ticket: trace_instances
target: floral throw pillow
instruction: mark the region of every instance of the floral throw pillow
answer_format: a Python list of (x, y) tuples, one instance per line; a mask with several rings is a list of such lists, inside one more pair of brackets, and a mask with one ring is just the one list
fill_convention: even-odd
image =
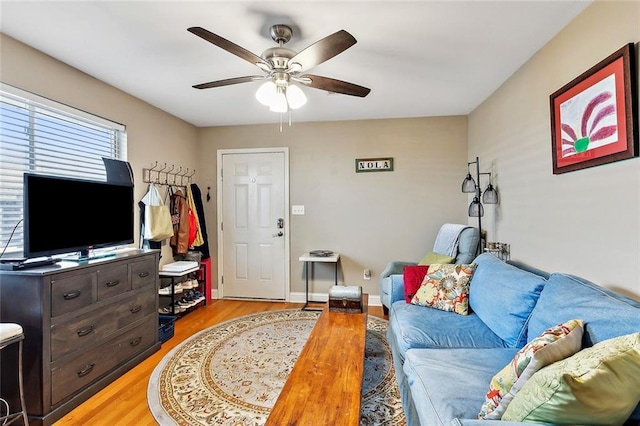
[(462, 315), (468, 315), (468, 298), (470, 282), (476, 266), (475, 264), (432, 264), (420, 287), (411, 300), (412, 304), (420, 305), (455, 313)]
[(482, 406), (478, 415), (478, 419), (487, 419), (500, 420), (507, 407), (521, 388), (531, 377), (535, 372), (548, 365), (566, 358), (578, 352), (581, 348), (583, 332), (583, 321), (578, 319), (574, 319), (550, 328), (534, 339), (517, 352), (511, 362), (493, 377), (490, 383), (484, 404)]

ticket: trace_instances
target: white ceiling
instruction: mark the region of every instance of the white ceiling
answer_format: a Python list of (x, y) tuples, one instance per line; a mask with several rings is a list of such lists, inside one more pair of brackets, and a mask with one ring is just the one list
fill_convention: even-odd
[(514, 0), (506, 1), (369, 1), (333, 2), (307, 0), (291, 2), (268, 1), (12, 1), (0, 0), (0, 31), (84, 72), (197, 126), (235, 125), (279, 122), (279, 116), (257, 102), (254, 95), (260, 81), (202, 90), (193, 89), (192, 85), (216, 80), (261, 73), (257, 67), (188, 32), (187, 27), (200, 26), (258, 55), (275, 44), (268, 35), (269, 26), (278, 22), (294, 26), (294, 38), (285, 46), (297, 51), (341, 29), (348, 30), (358, 41), (355, 45), (308, 72), (370, 87), (371, 93), (365, 98), (334, 94), (307, 87), (302, 88), (310, 101), (302, 108), (291, 113), (293, 122), (455, 115), (468, 115), (539, 49), (589, 4), (591, 0), (565, 1)]

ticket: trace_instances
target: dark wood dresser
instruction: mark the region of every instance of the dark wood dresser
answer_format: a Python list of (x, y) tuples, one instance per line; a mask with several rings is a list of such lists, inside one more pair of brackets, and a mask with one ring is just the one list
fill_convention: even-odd
[[(50, 425), (160, 348), (158, 340), (158, 272), (159, 250), (135, 250), (82, 263), (64, 262), (55, 265), (18, 271), (0, 271), (0, 322), (17, 322), (24, 328), (24, 381), (27, 410), (32, 425)], [(10, 354), (4, 355), (0, 362), (0, 394), (9, 396), (17, 394), (10, 372), (16, 365)]]

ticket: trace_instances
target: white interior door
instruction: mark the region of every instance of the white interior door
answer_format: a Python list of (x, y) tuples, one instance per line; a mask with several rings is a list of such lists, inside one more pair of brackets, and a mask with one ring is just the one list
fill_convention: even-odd
[(286, 187), (286, 152), (249, 152), (220, 153), (222, 169), (220, 174), (222, 191), (221, 237), (222, 249), (219, 253), (221, 257), (221, 280), (223, 297), (285, 300), (287, 296), (286, 257), (288, 226)]

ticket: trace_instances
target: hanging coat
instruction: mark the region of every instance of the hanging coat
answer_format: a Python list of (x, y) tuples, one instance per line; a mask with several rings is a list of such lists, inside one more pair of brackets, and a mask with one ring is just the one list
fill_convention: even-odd
[[(202, 235), (196, 206), (193, 193), (190, 185), (186, 187), (187, 195), (187, 200), (194, 219), (196, 230), (195, 228), (195, 237), (191, 245), (196, 246), (200, 246), (205, 242)], [(194, 230), (191, 230), (192, 234)]]
[(202, 258), (206, 259), (210, 258), (210, 254), (208, 242), (208, 238), (206, 226), (206, 222), (204, 212), (204, 208), (203, 206), (201, 192), (197, 184), (193, 183), (190, 185), (191, 191), (192, 190), (194, 202), (196, 206), (196, 213), (198, 217), (199, 229), (203, 239), (203, 245), (195, 245), (194, 249), (199, 251), (203, 254)]
[(170, 241), (174, 257), (178, 255), (183, 255), (187, 253), (189, 246), (189, 224), (188, 203), (181, 189), (179, 189), (171, 195), (170, 203), (172, 220), (174, 233)]

